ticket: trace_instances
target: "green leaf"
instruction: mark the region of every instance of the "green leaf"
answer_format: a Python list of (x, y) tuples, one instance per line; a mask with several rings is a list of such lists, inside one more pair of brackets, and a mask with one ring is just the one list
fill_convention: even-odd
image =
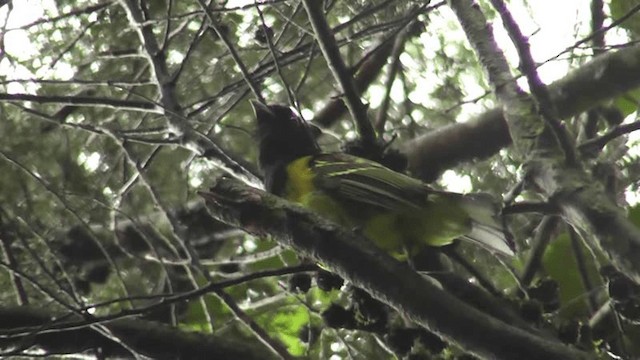
[[(588, 317), (590, 313), (588, 302), (588, 291), (585, 287), (581, 276), (578, 270), (578, 265), (571, 244), (571, 240), (568, 233), (564, 232), (553, 241), (549, 245), (543, 257), (543, 266), (547, 274), (559, 284), (560, 300), (561, 307), (559, 312), (559, 316), (565, 319), (569, 319), (577, 317)], [(587, 270), (587, 274), (594, 287), (599, 287), (603, 284), (598, 270), (598, 267), (590, 255), (590, 251), (580, 242), (580, 247), (584, 256)]]
[[(640, 5), (640, 0), (611, 0), (610, 5), (611, 16), (613, 20), (617, 20), (628, 14), (635, 6)], [(626, 20), (619, 24), (619, 26), (629, 31), (632, 37), (636, 37), (640, 36), (640, 13), (636, 12), (636, 13)]]
[(624, 117), (625, 117), (637, 111), (638, 109), (638, 105), (640, 102), (640, 89), (636, 89), (625, 94), (615, 99), (614, 102), (615, 106), (621, 111)]
[(276, 314), (270, 313), (264, 313), (257, 318), (257, 322), (265, 328), (270, 333), (276, 336), (286, 345), (289, 352), (296, 357), (304, 354), (306, 347), (299, 339), (299, 333), (303, 326), (309, 323), (310, 319), (308, 309), (304, 306), (296, 304), (291, 306), (281, 307)]
[[(179, 327), (185, 330), (203, 332), (209, 332), (209, 324), (202, 305), (202, 302), (197, 299), (195, 299), (189, 302), (189, 306), (185, 316), (179, 323)], [(214, 319), (220, 319), (224, 315), (228, 315), (231, 313), (218, 297), (212, 296), (206, 296), (204, 301), (210, 316)]]

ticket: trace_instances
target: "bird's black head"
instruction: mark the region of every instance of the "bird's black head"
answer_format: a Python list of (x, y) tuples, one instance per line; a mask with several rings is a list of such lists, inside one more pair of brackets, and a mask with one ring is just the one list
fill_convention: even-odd
[(259, 148), (259, 165), (265, 171), (271, 168), (285, 165), (298, 158), (319, 153), (320, 149), (315, 139), (314, 133), (316, 129), (295, 113), (292, 109), (287, 106), (281, 105), (266, 105), (256, 102), (252, 102), (256, 115), (258, 128)]

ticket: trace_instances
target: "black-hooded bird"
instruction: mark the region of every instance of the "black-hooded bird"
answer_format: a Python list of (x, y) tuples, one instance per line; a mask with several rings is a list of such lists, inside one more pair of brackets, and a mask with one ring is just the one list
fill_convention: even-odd
[(266, 105), (252, 101), (257, 120), (257, 132), (259, 140), (259, 165), (264, 174), (264, 181), (267, 191), (302, 205), (341, 225), (359, 230), (376, 245), (397, 258), (403, 259), (414, 256), (428, 246), (436, 247), (450, 244), (457, 238), (467, 239), (495, 253), (512, 255), (502, 224), (497, 215), (498, 207), (488, 194), (467, 195), (435, 190), (419, 180), (398, 172), (393, 171), (373, 161), (340, 152), (324, 153), (316, 142), (317, 128), (308, 123), (287, 106), (279, 105)]

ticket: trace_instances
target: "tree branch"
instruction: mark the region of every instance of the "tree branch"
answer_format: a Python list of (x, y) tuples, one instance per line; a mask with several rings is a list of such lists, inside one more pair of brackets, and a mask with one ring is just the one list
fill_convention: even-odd
[(531, 54), (530, 47), (528, 40), (522, 33), (519, 26), (509, 11), (503, 0), (491, 0), (491, 2), (500, 15), (504, 26), (517, 50), (520, 60), (520, 67), (528, 82), (532, 97), (536, 105), (538, 114), (546, 123), (563, 152), (568, 166), (576, 166), (578, 159), (576, 153), (574, 141), (569, 136), (568, 132), (563, 127), (558, 117), (556, 109), (552, 101), (547, 87), (542, 82), (537, 71), (537, 66)]
[(210, 139), (190, 126), (182, 112), (182, 107), (179, 102), (176, 92), (176, 78), (169, 71), (166, 61), (166, 55), (160, 48), (151, 27), (147, 22), (143, 1), (139, 2), (132, 0), (120, 0), (121, 5), (126, 12), (132, 27), (137, 33), (152, 71), (152, 78), (155, 82), (159, 92), (161, 107), (172, 133), (176, 134), (179, 138), (182, 146), (201, 155), (206, 155), (208, 159), (212, 160), (222, 169), (231, 175), (239, 178), (248, 183), (255, 185), (260, 183), (259, 177), (245, 168), (224, 152)]
[(556, 341), (537, 336), (492, 317), (470, 306), (444, 291), (432, 281), (416, 273), (406, 264), (396, 261), (356, 233), (340, 228), (301, 208), (275, 196), (254, 188), (250, 188), (230, 179), (223, 178), (208, 192), (199, 193), (205, 198), (210, 213), (218, 219), (231, 225), (240, 227), (253, 234), (260, 236), (271, 234), (280, 244), (290, 247), (322, 264), (369, 293), (374, 297), (408, 316), (421, 325), (481, 357), (500, 359), (587, 359), (587, 354), (571, 349)]
[[(640, 231), (626, 217), (624, 213), (605, 193), (603, 186), (576, 164), (569, 164), (557, 155), (559, 151), (555, 143), (547, 141), (549, 137), (548, 129), (539, 129), (538, 123), (544, 124), (531, 110), (529, 98), (520, 92), (511, 75), (505, 58), (498, 50), (490, 28), (480, 8), (470, 0), (450, 0), (451, 4), (489, 77), (499, 100), (503, 103), (510, 132), (521, 157), (530, 159), (526, 165), (527, 177), (535, 188), (557, 204), (564, 219), (584, 236), (603, 250), (617, 268), (636, 281), (640, 282)], [(527, 151), (536, 150), (533, 154), (521, 153)], [(534, 136), (537, 141), (533, 144), (530, 136)]]
[(560, 222), (560, 218), (556, 216), (545, 216), (536, 229), (535, 234), (532, 240), (532, 244), (530, 253), (526, 261), (520, 280), (523, 286), (529, 286), (537, 273), (540, 269), (542, 262), (542, 258), (546, 249), (552, 238), (557, 227)]
[(571, 225), (586, 239), (590, 240), (588, 244), (598, 246), (609, 258), (615, 266), (636, 281), (640, 283), (640, 230), (628, 220), (626, 214), (606, 195), (604, 186), (580, 169), (568, 168), (561, 163), (548, 159), (542, 158), (530, 162), (527, 166), (532, 180), (537, 188), (558, 205), (564, 219)]
[[(126, 340), (126, 344), (140, 354), (153, 358), (170, 358), (191, 359), (200, 358), (204, 354), (211, 359), (270, 359), (275, 357), (250, 343), (231, 340), (229, 336), (215, 336), (182, 331), (160, 323), (140, 320), (120, 319), (103, 325), (116, 336)], [(60, 329), (32, 334), (0, 336), (0, 349), (8, 350), (23, 347), (36, 346), (45, 350), (49, 354), (57, 354), (80, 353), (88, 349), (101, 349), (103, 357), (130, 357), (131, 353), (121, 346), (87, 327)], [(22, 327), (28, 328), (47, 325), (60, 314), (50, 313), (41, 308), (21, 307), (0, 307), (0, 335), (9, 330)], [(65, 321), (77, 321), (82, 319), (76, 316), (71, 316)], [(0, 356), (11, 354), (4, 353)]]
[[(495, 154), (501, 149), (510, 146), (512, 142), (503, 112), (500, 108), (494, 108), (464, 123), (456, 123), (425, 134), (403, 144), (402, 150), (406, 153), (409, 162), (408, 168), (411, 173), (428, 182), (435, 180), (441, 172), (463, 162), (479, 158), (485, 158)], [(640, 76), (632, 76), (632, 74), (640, 74), (640, 45), (635, 45), (627, 48), (601, 55), (548, 86), (552, 102), (558, 111), (559, 118), (567, 118), (581, 113), (598, 105), (605, 101), (612, 99), (640, 86)]]
[(360, 93), (353, 79), (342, 58), (332, 31), (327, 23), (322, 10), (322, 2), (314, 0), (302, 0), (310, 21), (316, 35), (316, 39), (328, 65), (335, 78), (339, 84), (344, 94), (346, 105), (355, 123), (362, 142), (365, 147), (373, 146), (376, 142), (376, 136), (372, 125), (368, 118), (367, 112), (367, 108), (362, 102), (360, 98)]
[(67, 96), (49, 95), (15, 94), (0, 93), (0, 101), (15, 102), (21, 102), (50, 103), (70, 105), (78, 105), (94, 107), (105, 107), (117, 110), (124, 110), (146, 112), (161, 113), (161, 109), (158, 105), (151, 102), (145, 101), (122, 100), (118, 99), (86, 96)]

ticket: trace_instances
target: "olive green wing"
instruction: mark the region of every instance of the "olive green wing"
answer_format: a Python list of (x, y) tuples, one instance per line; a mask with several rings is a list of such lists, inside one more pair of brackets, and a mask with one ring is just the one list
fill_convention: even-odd
[(389, 210), (397, 210), (414, 208), (419, 209), (425, 206), (430, 189), (420, 181), (400, 173), (391, 170), (377, 163), (361, 158), (341, 153), (330, 153), (316, 155), (309, 165), (313, 168), (315, 186), (339, 199), (347, 200)]
[(417, 214), (427, 215), (423, 221), (436, 221), (445, 233), (449, 227), (466, 230), (458, 235), (491, 250), (509, 255), (513, 255), (510, 243), (507, 239), (505, 229), (498, 216), (499, 208), (493, 199), (487, 194), (466, 195), (434, 190), (418, 180), (386, 168), (372, 161), (342, 153), (331, 153), (315, 155), (310, 163), (314, 176), (314, 186), (331, 195), (335, 198), (390, 211), (404, 211), (415, 209)]

